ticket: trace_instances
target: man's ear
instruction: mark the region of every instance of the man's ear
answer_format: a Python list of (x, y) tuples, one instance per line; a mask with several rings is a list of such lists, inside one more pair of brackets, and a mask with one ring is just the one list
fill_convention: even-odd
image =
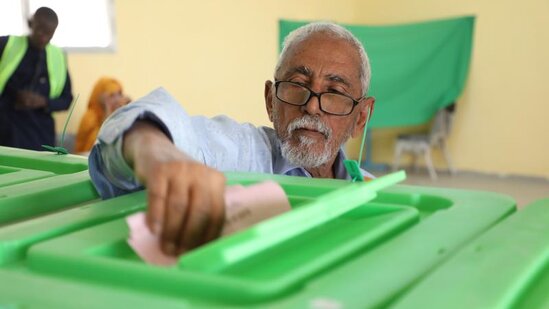
[(368, 98), (363, 98), (361, 103), (362, 105), (360, 109), (359, 114), (357, 118), (355, 127), (352, 133), (352, 137), (355, 138), (359, 136), (363, 133), (364, 128), (367, 123), (371, 118), (373, 113), (375, 102), (375, 97), (366, 97)]
[(272, 111), (273, 105), (272, 86), (273, 85), (272, 81), (268, 80), (265, 82), (264, 95), (266, 108), (268, 115), (270, 121), (273, 122)]
[(374, 111), (375, 103), (375, 97), (370, 97), (366, 98), (367, 103), (369, 107), (369, 116), (368, 123), (371, 119)]

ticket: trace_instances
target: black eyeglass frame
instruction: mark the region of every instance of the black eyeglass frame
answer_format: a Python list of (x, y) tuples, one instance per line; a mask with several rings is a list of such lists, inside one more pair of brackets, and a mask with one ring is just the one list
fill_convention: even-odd
[[(352, 97), (341, 93), (333, 92), (325, 92), (317, 93), (312, 90), (308, 87), (301, 84), (289, 81), (279, 81), (274, 82), (275, 90), (275, 94), (276, 98), (285, 103), (290, 105), (297, 106), (303, 106), (307, 104), (313, 96), (317, 97), (319, 103), (319, 107), (322, 112), (332, 115), (339, 116), (346, 116), (352, 113), (356, 105), (360, 104), (360, 100), (364, 99), (364, 96), (356, 100)], [(325, 111), (322, 107), (321, 100), (321, 96), (324, 94), (334, 94), (343, 96), (348, 98), (352, 100), (353, 104), (350, 111), (345, 114), (338, 114)], [(288, 102), (282, 99), (278, 95), (278, 85), (281, 83), (287, 83), (302, 87), (309, 91), (309, 97), (305, 100), (303, 104), (297, 104)]]

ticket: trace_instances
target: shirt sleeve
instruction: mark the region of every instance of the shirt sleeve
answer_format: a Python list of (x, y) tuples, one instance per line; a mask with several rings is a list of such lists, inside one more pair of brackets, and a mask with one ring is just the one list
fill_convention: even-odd
[(250, 124), (240, 124), (224, 116), (216, 117), (211, 119), (203, 116), (189, 116), (177, 101), (165, 89), (159, 88), (146, 96), (127, 105), (117, 110), (105, 121), (98, 135), (98, 142), (91, 151), (89, 159), (89, 167), (90, 175), (98, 191), (103, 198), (109, 198), (114, 196), (139, 190), (143, 188), (136, 178), (132, 170), (124, 160), (122, 152), (122, 138), (124, 134), (133, 124), (137, 120), (144, 119), (153, 122), (166, 133), (178, 149), (184, 152), (195, 160), (222, 171), (239, 171), (272, 172), (272, 165), (271, 146), (264, 132)]
[(70, 106), (73, 99), (71, 83), (70, 75), (67, 70), (66, 81), (63, 90), (61, 94), (58, 98), (52, 99), (48, 99), (48, 109), (53, 112), (58, 111), (67, 110)]

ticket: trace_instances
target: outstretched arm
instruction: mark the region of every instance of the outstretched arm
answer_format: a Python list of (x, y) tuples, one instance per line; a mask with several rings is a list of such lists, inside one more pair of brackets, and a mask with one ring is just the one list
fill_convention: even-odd
[(241, 125), (225, 117), (210, 119), (199, 116), (191, 117), (184, 110), (164, 89), (158, 89), (145, 96), (117, 110), (105, 121), (98, 135), (98, 143), (93, 147), (89, 157), (89, 172), (96, 189), (103, 198), (110, 198), (148, 188), (148, 199), (147, 222), (152, 231), (161, 236), (164, 250), (169, 253), (190, 249), (218, 235), (224, 213), (223, 199), (225, 182), (224, 176), (218, 171), (239, 171), (272, 172), (271, 147), (261, 130), (246, 124)]
[(159, 129), (154, 125), (146, 121), (137, 121), (124, 136), (123, 147), (123, 155), (126, 161), (133, 169), (138, 179), (148, 190), (147, 224), (154, 233), (160, 236), (162, 249), (165, 253), (174, 255), (189, 250), (214, 239), (219, 236), (224, 220), (224, 198), (225, 178), (222, 173), (194, 160), (176, 148), (169, 138)]

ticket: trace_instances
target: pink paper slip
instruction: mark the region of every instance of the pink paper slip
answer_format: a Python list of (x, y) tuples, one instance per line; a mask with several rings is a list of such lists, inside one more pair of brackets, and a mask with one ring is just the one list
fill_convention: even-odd
[(169, 256), (163, 253), (160, 248), (160, 243), (157, 236), (150, 231), (146, 225), (145, 220), (145, 212), (139, 212), (125, 218), (129, 227), (130, 233), (129, 239), (127, 241), (130, 246), (138, 256), (148, 263), (157, 265), (166, 266), (174, 265), (177, 261), (177, 257)]
[[(225, 222), (221, 235), (225, 236), (247, 228), (257, 223), (285, 212), (291, 210), (288, 200), (283, 190), (278, 183), (268, 181), (246, 187), (240, 186), (231, 186), (226, 188), (225, 197), (226, 215)], [(138, 255), (147, 263), (164, 266), (170, 266), (176, 264), (178, 257), (174, 257), (166, 255), (161, 251), (159, 239), (151, 232), (145, 224), (145, 212), (140, 212), (129, 216), (126, 219), (130, 232), (128, 243)]]

